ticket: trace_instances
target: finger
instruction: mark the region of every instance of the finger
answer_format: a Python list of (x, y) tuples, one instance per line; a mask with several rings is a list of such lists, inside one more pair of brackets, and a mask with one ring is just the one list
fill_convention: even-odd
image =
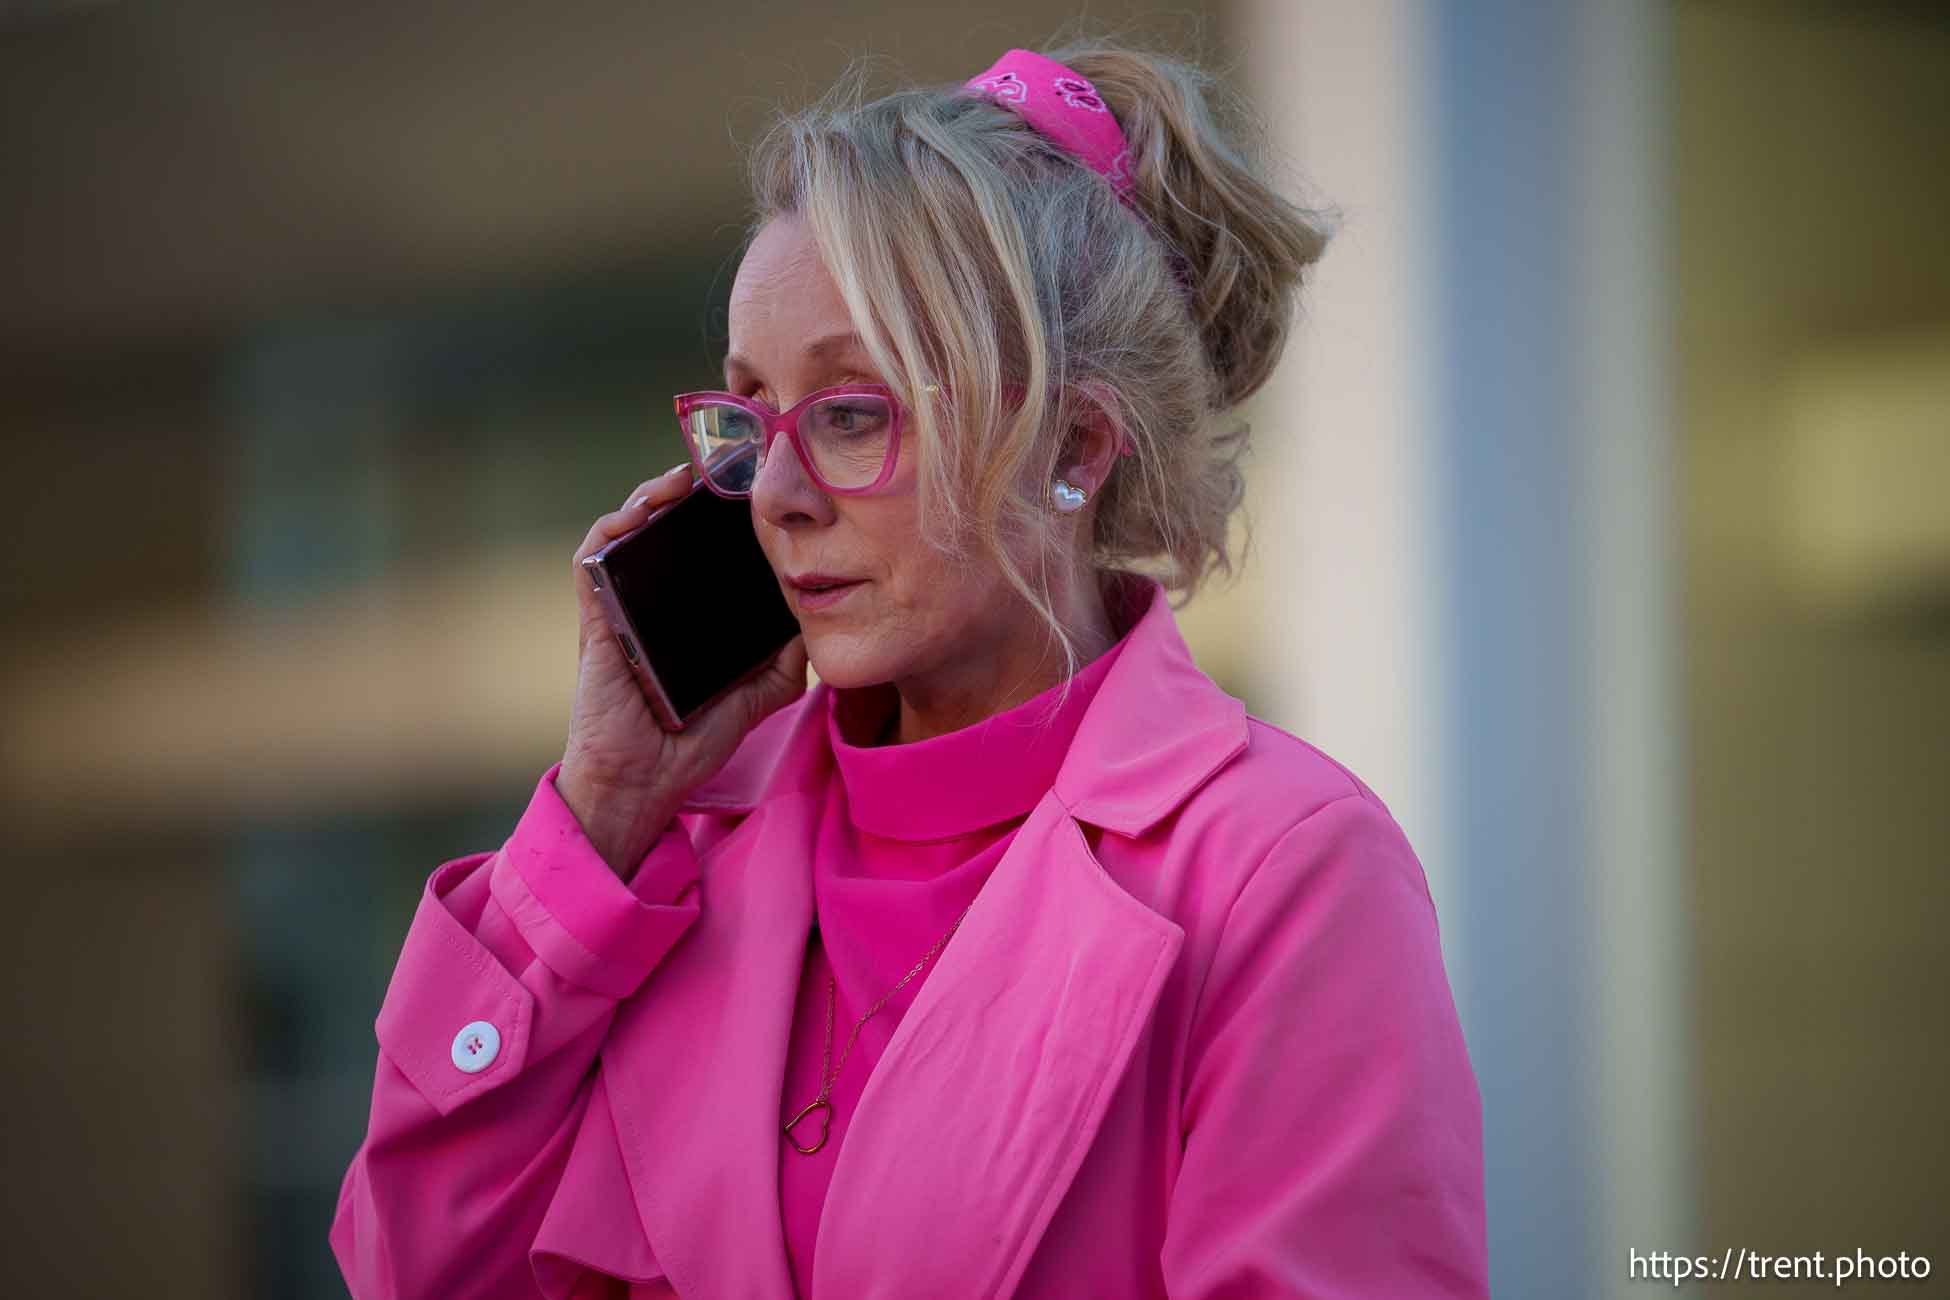
[(609, 542), (641, 525), (652, 511), (687, 494), (691, 489), (690, 467), (687, 463), (675, 467), (662, 476), (642, 483), (622, 508), (598, 516), (575, 553), (574, 562), (579, 568), (581, 561)]
[(757, 681), (755, 689), (753, 725), (798, 698), (806, 689), (807, 652), (802, 634), (796, 636), (780, 650)]
[(583, 565), (586, 559), (618, 538), (641, 526), (652, 512), (686, 495), (692, 488), (691, 467), (687, 461), (674, 466), (656, 478), (644, 481), (623, 508), (597, 517), (573, 556), (572, 567), (580, 614), (579, 648), (586, 650), (593, 641), (609, 639), (609, 619), (595, 593), (589, 570)]
[(679, 482), (688, 490), (691, 475), (679, 473), (691, 469), (690, 462), (686, 459), (655, 477), (645, 480), (634, 488), (625, 498), (621, 509), (628, 510), (647, 494), (655, 493), (668, 484)]
[(803, 684), (809, 664), (809, 653), (802, 633), (793, 637), (782, 650), (779, 659), (780, 665), (790, 680)]

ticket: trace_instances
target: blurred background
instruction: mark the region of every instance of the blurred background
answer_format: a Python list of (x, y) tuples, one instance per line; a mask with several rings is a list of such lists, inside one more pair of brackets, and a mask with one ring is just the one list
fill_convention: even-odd
[[(591, 519), (681, 455), (667, 395), (714, 381), (742, 221), (739, 152), (776, 106), (801, 103), (862, 53), (896, 76), (955, 82), (1076, 18), (1199, 56), (1259, 106), (1277, 183), (1343, 213), (1287, 364), (1253, 409), (1252, 543), (1239, 581), (1207, 591), (1180, 618), (1204, 667), (1252, 708), (1346, 761), (1390, 802), (1425, 861), (1485, 1109), (1493, 1286), (1504, 1298), (1637, 1295), (1628, 1252), (1930, 1255), (1938, 1276), (1902, 1294), (1950, 1289), (1943, 1085), (1950, 707), (1950, 14), (1937, 3), (1255, 0), (1058, 10), (1045, 1), (678, 5), (652, 0), (299, 4), (0, 1), (0, 459), (7, 491), (0, 695), (7, 985), (4, 1259), (12, 1295), (325, 1298), (344, 1294), (325, 1239), (340, 1177), (362, 1133), (376, 1049), (371, 1023), (423, 880), (441, 861), (500, 843), (564, 739), (576, 652), (569, 559)], [(1811, 1296), (1832, 1284), (1682, 1286), (1680, 1294)]]

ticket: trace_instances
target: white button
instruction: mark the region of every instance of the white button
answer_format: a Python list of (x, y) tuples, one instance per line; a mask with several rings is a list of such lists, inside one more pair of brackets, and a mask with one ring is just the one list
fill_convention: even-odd
[(466, 1073), (476, 1073), (488, 1067), (497, 1057), (501, 1043), (500, 1034), (494, 1025), (484, 1021), (474, 1021), (463, 1027), (455, 1037), (451, 1051), (452, 1061), (457, 1068)]

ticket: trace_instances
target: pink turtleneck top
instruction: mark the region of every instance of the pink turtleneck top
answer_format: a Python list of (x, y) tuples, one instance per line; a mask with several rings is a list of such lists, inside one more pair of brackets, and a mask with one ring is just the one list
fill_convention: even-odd
[[(1060, 707), (1061, 684), (1007, 711), (955, 732), (904, 745), (872, 746), (898, 702), (890, 687), (831, 692), (826, 722), (838, 778), (830, 784), (813, 854), (815, 923), (799, 988), (785, 1076), (781, 1124), (818, 1096), (825, 1066), (829, 976), (838, 980), (830, 1055), (838, 1064), (857, 1019), (915, 966), (972, 902), (1030, 811), (1049, 789), (1090, 702), (1125, 643), (1122, 639), (1074, 675)], [(870, 1074), (939, 956), (939, 952), (862, 1026), (831, 1090), (830, 1132), (817, 1153), (804, 1155), (781, 1135), (779, 1189), (787, 1249), (798, 1295), (809, 1298), (820, 1215), (839, 1151)], [(802, 1147), (818, 1141), (823, 1113), (815, 1111), (792, 1131)]]

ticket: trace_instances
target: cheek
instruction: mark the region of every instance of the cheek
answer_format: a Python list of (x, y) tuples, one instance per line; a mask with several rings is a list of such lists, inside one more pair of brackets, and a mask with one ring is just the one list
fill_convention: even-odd
[(943, 648), (989, 640), (991, 625), (1007, 603), (1000, 592), (1001, 582), (980, 564), (962, 564), (936, 552), (916, 537), (911, 547), (900, 556), (897, 582), (891, 592), (889, 629), (896, 629), (900, 639), (917, 651), (931, 654)]
[(845, 548), (852, 554), (864, 554), (880, 577), (886, 592), (904, 606), (931, 625), (982, 621), (981, 614), (999, 608), (998, 594), (1010, 590), (991, 560), (974, 555), (962, 561), (944, 553), (929, 541), (922, 526), (919, 497), (905, 494), (870, 497), (843, 502), (839, 512), (839, 524), (850, 532), (857, 547)]
[(897, 591), (908, 591), (927, 580), (927, 574), (939, 558), (923, 539), (916, 502), (910, 497), (885, 497), (846, 502), (840, 510), (840, 522), (854, 537), (858, 553), (873, 566), (877, 577), (888, 587)]

